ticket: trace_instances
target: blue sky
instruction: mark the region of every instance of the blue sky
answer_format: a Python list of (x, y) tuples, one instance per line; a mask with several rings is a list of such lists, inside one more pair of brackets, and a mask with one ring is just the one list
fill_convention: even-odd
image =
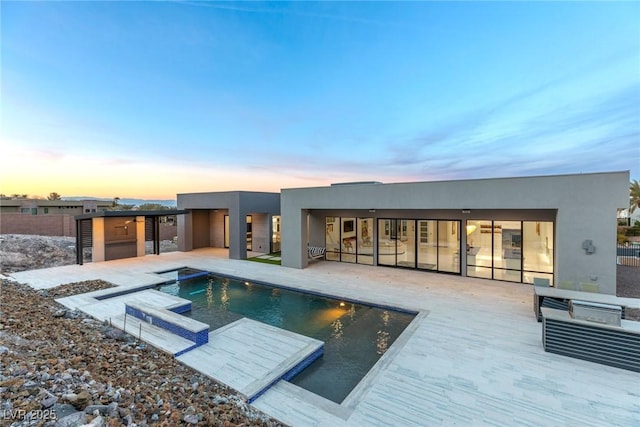
[(630, 170), (632, 179), (640, 179), (640, 2), (293, 2), (289, 3), (176, 1), (163, 2), (3, 2), (1, 14), (2, 130), (3, 167), (0, 171), (0, 193), (42, 195), (53, 191), (71, 196), (174, 198), (176, 193), (238, 189), (265, 191), (359, 180), (395, 182)]

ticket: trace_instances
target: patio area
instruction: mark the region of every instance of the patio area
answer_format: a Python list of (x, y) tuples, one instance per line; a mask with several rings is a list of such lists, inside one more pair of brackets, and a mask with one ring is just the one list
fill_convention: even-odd
[(189, 267), (377, 304), (393, 306), (422, 313), (340, 406), (282, 381), (253, 402), (254, 406), (287, 424), (295, 426), (320, 425), (505, 425), (530, 425), (535, 426), (576, 425), (593, 426), (610, 425), (631, 426), (640, 425), (640, 374), (544, 352), (541, 340), (541, 324), (536, 321), (531, 305), (533, 290), (531, 286), (415, 271), (322, 261), (301, 270), (254, 262), (227, 259), (227, 251), (219, 249), (202, 249), (189, 252), (174, 252), (129, 259), (28, 271), (11, 274), (15, 279), (39, 289), (85, 280), (102, 279), (119, 286), (130, 286), (157, 283), (158, 277), (152, 273), (183, 267)]

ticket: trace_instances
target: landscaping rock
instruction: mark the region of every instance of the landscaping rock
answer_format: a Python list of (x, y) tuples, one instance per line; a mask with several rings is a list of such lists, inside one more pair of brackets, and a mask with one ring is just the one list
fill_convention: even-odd
[(276, 426), (281, 425), (245, 403), (235, 392), (182, 364), (170, 355), (149, 346), (136, 344), (128, 335), (109, 332), (114, 329), (103, 326), (101, 322), (89, 321), (82, 313), (76, 312), (77, 318), (67, 316), (53, 317), (62, 308), (53, 299), (69, 295), (74, 291), (86, 292), (112, 285), (102, 281), (80, 282), (51, 289), (45, 294), (37, 292), (25, 285), (0, 279), (0, 317), (4, 326), (0, 333), (3, 349), (0, 355), (0, 410), (49, 410), (57, 416), (57, 420), (12, 420), (9, 424), (0, 419), (0, 425), (29, 426), (78, 426), (87, 424), (91, 426), (193, 425)]
[(80, 426), (86, 424), (87, 419), (87, 415), (83, 412), (77, 412), (70, 415), (65, 416), (61, 418), (57, 419), (54, 425), (56, 427), (75, 427)]

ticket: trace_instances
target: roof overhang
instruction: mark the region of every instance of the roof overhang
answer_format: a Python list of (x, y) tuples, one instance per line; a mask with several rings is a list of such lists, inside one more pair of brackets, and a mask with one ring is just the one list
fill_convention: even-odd
[(75, 220), (80, 220), (104, 217), (129, 217), (136, 216), (155, 217), (186, 214), (190, 212), (186, 210), (121, 210), (119, 211), (106, 211), (89, 213), (75, 216)]

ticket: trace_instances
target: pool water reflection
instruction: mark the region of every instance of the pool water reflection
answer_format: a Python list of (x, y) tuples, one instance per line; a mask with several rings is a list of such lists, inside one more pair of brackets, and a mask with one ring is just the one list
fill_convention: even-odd
[(414, 314), (340, 300), (213, 275), (209, 275), (161, 286), (160, 290), (192, 301), (192, 310), (184, 315), (206, 323), (214, 330), (241, 318), (245, 317), (320, 340), (325, 342), (324, 355), (298, 375), (291, 382), (312, 392), (338, 403), (342, 401), (393, 343), (415, 316)]

